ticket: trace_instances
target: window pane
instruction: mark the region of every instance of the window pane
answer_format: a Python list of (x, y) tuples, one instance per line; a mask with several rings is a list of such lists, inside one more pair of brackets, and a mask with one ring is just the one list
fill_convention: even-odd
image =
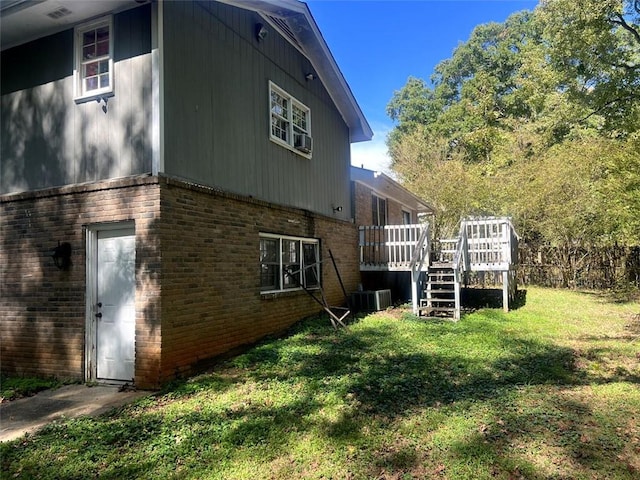
[(319, 286), (319, 270), (317, 248), (319, 244), (313, 243), (303, 243), (303, 255), (304, 277), (304, 284), (307, 288)]
[(272, 91), (271, 96), (271, 102), (272, 106), (271, 107), (272, 113), (285, 118), (288, 118), (289, 115), (288, 110), (288, 101), (276, 92)]
[(108, 40), (105, 42), (100, 42), (97, 44), (96, 51), (96, 55), (99, 56), (105, 56), (109, 54), (109, 42)]
[(261, 265), (261, 290), (265, 291), (268, 290), (279, 290), (278, 281), (278, 271), (279, 269), (277, 265)]
[(91, 30), (83, 33), (83, 38), (82, 42), (83, 46), (92, 45), (95, 43), (95, 30)]
[(287, 142), (288, 140), (288, 123), (278, 117), (272, 116), (272, 135), (281, 139)]
[(95, 58), (95, 49), (94, 45), (89, 45), (91, 46), (87, 46), (83, 47), (83, 58), (84, 60), (88, 60), (94, 58)]
[(298, 107), (294, 105), (292, 109), (293, 115), (293, 121), (294, 125), (300, 129), (305, 134), (307, 130), (307, 115), (305, 111)]
[(105, 88), (109, 86), (109, 75), (107, 74), (105, 74), (100, 76), (100, 88)]
[(261, 263), (270, 262), (277, 262), (278, 260), (277, 256), (278, 248), (278, 239), (270, 239), (264, 238), (260, 240), (260, 245)]
[(279, 289), (278, 279), (279, 275), (278, 240), (269, 238), (260, 238), (260, 245), (261, 277), (261, 290), (275, 290)]
[(386, 200), (381, 198), (379, 200), (379, 217), (380, 221), (379, 225), (383, 226), (387, 224), (386, 219)]
[(96, 62), (92, 62), (94, 63), (89, 63), (84, 66), (84, 76), (87, 77), (94, 76), (98, 74), (98, 65), (100, 65)]
[(105, 41), (109, 42), (109, 28), (108, 26), (104, 26), (99, 28), (96, 30), (96, 37), (98, 42)]
[(381, 224), (379, 224), (378, 205), (378, 197), (374, 195), (372, 195), (372, 224), (376, 226)]
[(282, 260), (284, 264), (293, 263), (298, 263), (298, 248), (299, 242), (294, 240), (282, 240)]
[(282, 239), (282, 256), (283, 278), (283, 288), (298, 288), (301, 283), (300, 253), (299, 254), (300, 245), (300, 241)]
[(90, 77), (85, 80), (85, 90), (88, 91), (96, 90), (98, 87), (98, 81), (97, 77)]
[(109, 62), (110, 61), (107, 60), (99, 62), (99, 73), (104, 74), (104, 73), (108, 73), (109, 69)]

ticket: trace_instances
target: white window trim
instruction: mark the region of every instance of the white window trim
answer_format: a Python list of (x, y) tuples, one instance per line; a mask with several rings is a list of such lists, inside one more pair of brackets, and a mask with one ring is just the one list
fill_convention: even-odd
[[(284, 288), (282, 283), (283, 275), (283, 271), (282, 246), (281, 241), (284, 240), (301, 241), (301, 246), (304, 244), (312, 244), (316, 246), (316, 261), (317, 267), (318, 285), (308, 287), (304, 286), (309, 290), (315, 290), (320, 289), (321, 284), (320, 251), (320, 243), (319, 239), (266, 233), (260, 233), (259, 238), (261, 239), (265, 238), (274, 239), (279, 241), (278, 257), (279, 269), (278, 276), (279, 288), (270, 290), (262, 290), (262, 286), (260, 286), (260, 294), (269, 294), (290, 292), (303, 290), (303, 287), (289, 288)], [(304, 257), (303, 252), (300, 252), (300, 263), (302, 264)]]
[(289, 101), (291, 107), (296, 106), (306, 112), (307, 128), (305, 134), (312, 138), (311, 131), (311, 109), (271, 81), (269, 81), (269, 135), (271, 141), (286, 148), (303, 157), (310, 159), (312, 156), (313, 146), (311, 152), (307, 153), (296, 148), (295, 147), (293, 116), (293, 109), (289, 107), (289, 117), (287, 118), (288, 126), (288, 137), (289, 141), (285, 141), (277, 136), (273, 134), (272, 123), (272, 109), (271, 98), (274, 91)]
[[(76, 26), (74, 30), (74, 69), (73, 73), (74, 79), (74, 96), (77, 103), (108, 97), (113, 95), (115, 90), (114, 59), (114, 41), (113, 18), (110, 14), (110, 16), (99, 18), (87, 23)], [(101, 27), (102, 26), (109, 26), (109, 86), (84, 93), (83, 84), (84, 79), (82, 75), (82, 36), (84, 32)]]

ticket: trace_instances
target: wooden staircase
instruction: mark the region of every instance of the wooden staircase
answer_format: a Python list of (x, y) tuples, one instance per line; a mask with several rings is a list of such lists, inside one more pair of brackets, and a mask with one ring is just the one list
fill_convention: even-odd
[(446, 263), (434, 263), (428, 268), (423, 298), (420, 301), (420, 314), (436, 317), (460, 319), (460, 287), (456, 279), (456, 274), (453, 263)]

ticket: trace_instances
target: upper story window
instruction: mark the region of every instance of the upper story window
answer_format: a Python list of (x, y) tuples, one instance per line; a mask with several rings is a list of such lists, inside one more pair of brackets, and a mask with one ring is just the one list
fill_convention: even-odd
[(387, 204), (386, 199), (381, 198), (376, 195), (372, 195), (372, 217), (373, 225), (378, 226), (383, 226), (387, 224)]
[(269, 88), (271, 126), (270, 135), (271, 140), (293, 150), (297, 153), (309, 158), (311, 157), (312, 149), (311, 124), (310, 109), (270, 81)]
[(408, 225), (412, 224), (411, 213), (407, 211), (403, 210), (402, 209), (403, 224)]
[(310, 289), (320, 287), (319, 248), (319, 241), (315, 239), (293, 237), (269, 234), (260, 234), (261, 292), (274, 292), (305, 288)]
[(75, 57), (76, 99), (91, 99), (101, 95), (113, 93), (113, 36), (112, 19), (109, 17), (76, 27), (75, 34)]

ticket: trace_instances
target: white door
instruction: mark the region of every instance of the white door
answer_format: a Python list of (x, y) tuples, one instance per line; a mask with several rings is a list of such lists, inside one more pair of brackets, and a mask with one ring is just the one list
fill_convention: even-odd
[(133, 228), (122, 228), (119, 229), (97, 231), (97, 248), (95, 277), (96, 281), (95, 306), (94, 310), (96, 321), (95, 325), (96, 339), (95, 344), (96, 380), (110, 380), (133, 381), (135, 366), (135, 234)]

